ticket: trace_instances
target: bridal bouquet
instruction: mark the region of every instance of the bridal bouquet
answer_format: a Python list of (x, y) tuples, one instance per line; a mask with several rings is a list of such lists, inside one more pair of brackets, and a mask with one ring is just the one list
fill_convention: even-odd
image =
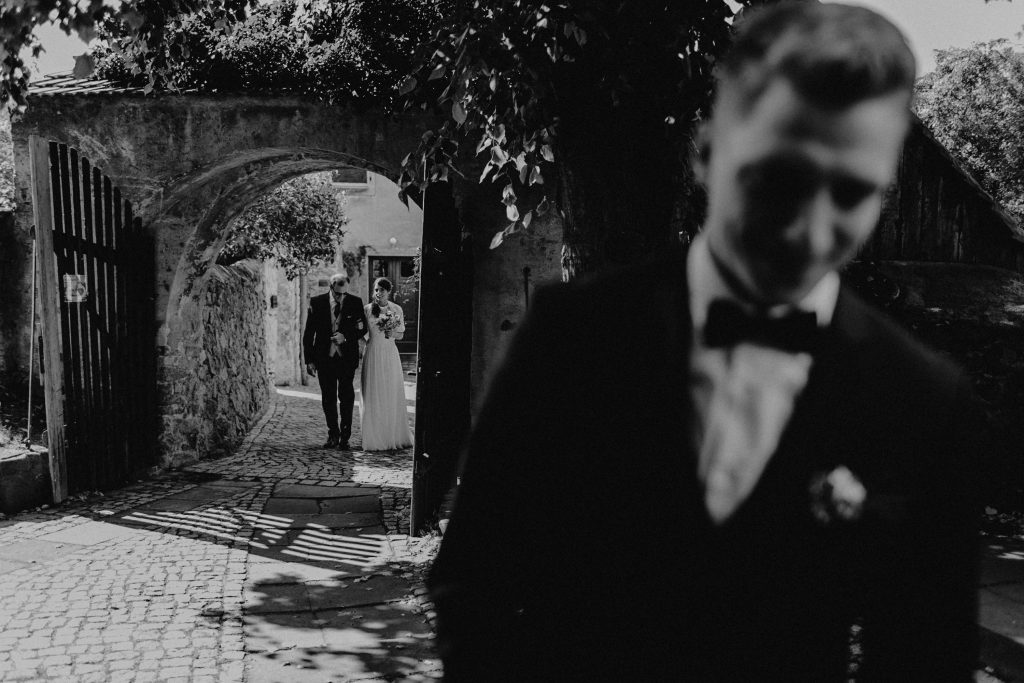
[(399, 324), (399, 319), (398, 317), (391, 308), (382, 308), (378, 318), (375, 322), (380, 331), (386, 333), (390, 332), (397, 328)]

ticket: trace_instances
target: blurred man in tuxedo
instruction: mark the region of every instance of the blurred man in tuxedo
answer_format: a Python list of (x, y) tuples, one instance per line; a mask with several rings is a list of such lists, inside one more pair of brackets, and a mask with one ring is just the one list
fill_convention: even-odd
[(865, 305), (841, 283), (839, 273), (875, 228), (907, 132), (915, 63), (902, 35), (888, 21), (865, 8), (789, 1), (752, 12), (739, 23), (732, 50), (719, 69), (713, 114), (698, 134), (695, 168), (708, 191), (707, 223), (686, 253), (635, 269), (539, 292), (488, 394), (471, 434), (453, 515), (428, 582), (438, 613), (437, 633), (447, 681), (847, 681), (850, 631), (859, 631), (863, 655), (857, 681), (969, 681), (976, 663), (974, 502), (963, 474), (970, 388), (962, 373)]

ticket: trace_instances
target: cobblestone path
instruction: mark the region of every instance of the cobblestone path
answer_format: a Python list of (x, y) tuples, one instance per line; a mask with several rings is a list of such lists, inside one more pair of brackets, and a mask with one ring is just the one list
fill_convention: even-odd
[[(232, 456), (200, 463), (102, 496), (94, 495), (51, 509), (19, 514), (0, 522), (0, 681), (164, 681), (173, 682), (422, 680), (440, 677), (420, 579), (437, 546), (437, 537), (408, 537), (412, 450), (382, 454), (321, 450), (325, 430), (318, 396), (309, 392), (277, 389), (267, 412)], [(350, 443), (359, 444), (358, 428)]]

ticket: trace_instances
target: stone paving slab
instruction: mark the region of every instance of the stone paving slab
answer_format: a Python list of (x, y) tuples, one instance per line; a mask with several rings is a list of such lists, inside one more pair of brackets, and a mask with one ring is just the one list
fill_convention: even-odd
[[(371, 681), (426, 681), (440, 679), (441, 669), (432, 648), (430, 629), (412, 603), (393, 603), (386, 605), (317, 613), (311, 623), (317, 627), (325, 646), (302, 647), (299, 642), (314, 644), (318, 639), (302, 632), (296, 623), (273, 615), (265, 619), (246, 619), (247, 651), (247, 683), (308, 683)], [(260, 644), (268, 646), (261, 653)]]
[(1012, 640), (1020, 645), (1024, 645), (1024, 612), (1018, 603), (1007, 600), (1002, 596), (996, 593), (990, 588), (982, 588), (979, 592), (980, 615), (979, 624), (983, 627)]
[[(278, 515), (279, 519), (274, 521), (283, 523), (290, 529), (316, 528), (324, 528), (338, 530), (360, 528), (366, 530), (373, 528), (379, 528), (380, 522), (380, 515), (375, 513), (348, 513), (344, 514), (298, 514)], [(275, 524), (275, 528), (279, 525)]]
[(318, 515), (321, 511), (320, 505), (316, 499), (296, 498), (271, 498), (267, 503), (263, 511), (265, 514), (276, 515), (293, 515), (297, 514), (312, 515)]
[(261, 486), (260, 482), (245, 481), (225, 479), (218, 479), (203, 484), (204, 487), (231, 489), (241, 489), (246, 490)]
[(0, 574), (4, 574), (22, 569), (28, 568), (32, 566), (31, 564), (8, 559), (0, 559)]
[(343, 569), (313, 565), (302, 562), (289, 562), (258, 556), (252, 556), (256, 561), (250, 561), (246, 578), (246, 585), (251, 586), (277, 584), (302, 584), (312, 581), (327, 581), (344, 579), (363, 575), (363, 570)]
[(0, 559), (12, 560), (25, 563), (38, 563), (64, 557), (79, 548), (71, 546), (64, 542), (52, 542), (40, 540), (29, 540), (7, 545), (0, 545)]
[(272, 659), (281, 651), (300, 649), (325, 650), (326, 644), (321, 627), (311, 623), (314, 617), (309, 612), (299, 614), (280, 614), (243, 617), (243, 623), (249, 642), (246, 647), (246, 653), (258, 653)]
[(242, 609), (246, 615), (305, 612), (310, 611), (311, 605), (305, 584), (263, 584), (256, 586), (247, 586), (243, 588), (243, 602)]
[(374, 486), (327, 486), (290, 484), (277, 487), (273, 493), (272, 498), (313, 498), (320, 499), (341, 498), (353, 496), (366, 496), (371, 495), (380, 496), (380, 487)]
[(55, 543), (66, 543), (83, 546), (90, 546), (119, 537), (132, 535), (136, 532), (128, 528), (104, 522), (87, 522), (68, 529), (40, 536), (38, 540)]
[(987, 586), (1001, 583), (1014, 582), (1024, 582), (1024, 539), (1001, 537), (995, 538), (985, 538), (982, 544), (981, 575), (981, 586)]
[(334, 499), (328, 499), (319, 501), (321, 508), (320, 513), (325, 514), (366, 513), (379, 514), (381, 509), (380, 500), (378, 495), (369, 496), (349, 497)]
[(336, 581), (313, 581), (305, 583), (310, 604), (314, 611), (337, 610), (406, 599), (412, 596), (413, 587), (407, 579), (398, 576), (377, 574), (348, 580)]
[(163, 500), (202, 501), (211, 502), (231, 497), (239, 492), (235, 487), (225, 488), (202, 485), (167, 497)]
[(181, 512), (190, 511), (202, 505), (202, 501), (186, 500), (165, 498), (156, 500), (137, 506), (135, 509), (143, 511), (149, 510), (158, 511), (172, 511)]
[[(363, 665), (368, 661), (374, 662), (377, 673), (400, 675), (436, 671), (440, 666), (433, 649), (431, 631), (415, 602), (408, 602), (317, 612), (317, 616), (324, 620), (323, 629), (325, 642), (333, 655), (339, 659), (330, 670), (352, 676), (360, 673), (353, 665)], [(382, 653), (387, 661), (378, 660)]]

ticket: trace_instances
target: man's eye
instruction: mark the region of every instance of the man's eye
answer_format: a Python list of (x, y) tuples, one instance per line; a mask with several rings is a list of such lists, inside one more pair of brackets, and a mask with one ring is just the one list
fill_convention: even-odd
[(831, 193), (833, 200), (837, 206), (845, 210), (852, 209), (869, 197), (875, 192), (875, 188), (870, 184), (855, 180), (840, 180), (831, 185)]

